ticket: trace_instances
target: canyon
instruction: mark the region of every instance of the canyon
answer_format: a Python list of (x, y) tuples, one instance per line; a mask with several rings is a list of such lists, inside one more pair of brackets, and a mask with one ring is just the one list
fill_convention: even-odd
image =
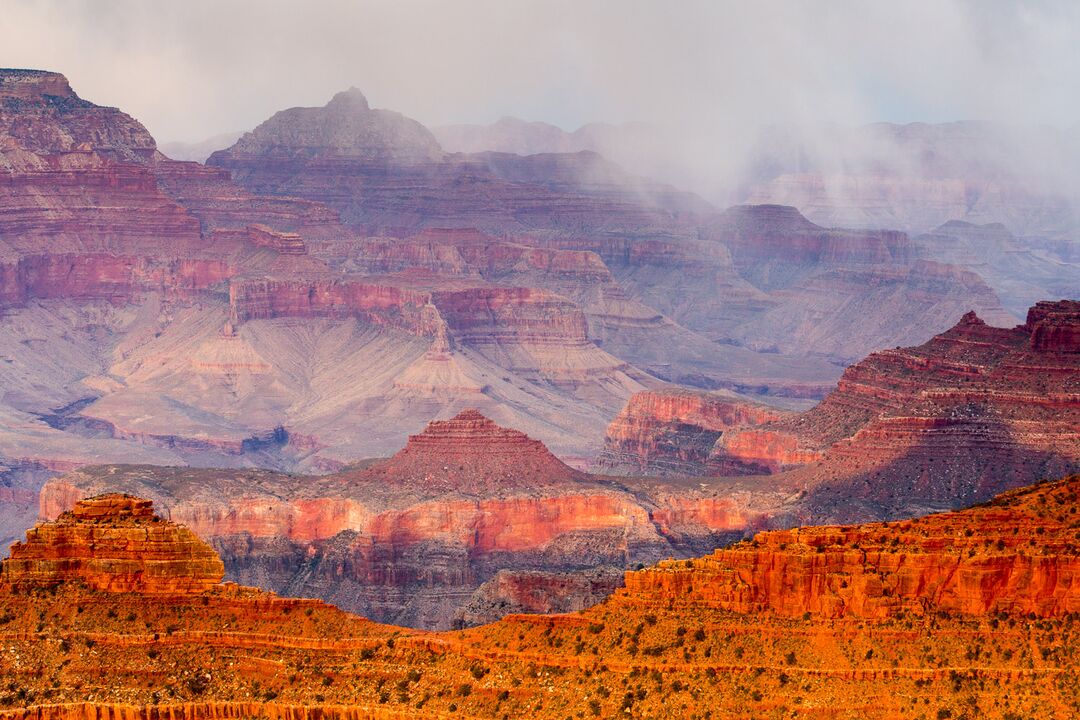
[[(152, 498), (171, 519), (188, 525), (222, 552), (230, 578), (291, 595), (312, 595), (383, 622), (438, 628), (495, 618), (493, 608), (578, 609), (602, 587), (614, 588), (610, 573), (666, 557), (690, 557), (764, 528), (809, 522), (845, 523), (909, 517), (983, 501), (1008, 489), (1080, 470), (1080, 331), (1080, 302), (1041, 302), (1030, 309), (1025, 323), (1009, 329), (992, 327), (970, 312), (952, 329), (917, 347), (877, 352), (846, 370), (836, 389), (809, 411), (782, 410), (729, 391), (704, 392), (670, 387), (638, 392), (609, 427), (605, 450), (594, 463), (595, 475), (573, 469), (525, 433), (500, 427), (476, 410), (464, 410), (449, 421), (434, 421), (392, 457), (316, 478), (246, 471), (161, 469), (146, 466), (86, 468), (48, 481), (41, 492), (41, 518), (54, 518), (80, 497), (115, 490)], [(599, 584), (572, 578), (587, 570)]]
[[(87, 717), (190, 718), (269, 717), (367, 719), (442, 717), (680, 716), (688, 718), (803, 715), (836, 719), (909, 717), (1068, 718), (1079, 710), (1075, 634), (1080, 601), (1080, 557), (1076, 537), (1079, 476), (1009, 491), (977, 507), (898, 522), (770, 530), (698, 559), (664, 562), (626, 573), (625, 587), (587, 611), (550, 615), (512, 615), (492, 624), (462, 631), (431, 633), (373, 623), (316, 600), (291, 599), (228, 583), (217, 584), (221, 568), (169, 562), (182, 554), (207, 559), (214, 553), (182, 527), (154, 516), (147, 500), (116, 494), (82, 500), (58, 522), (39, 525), (0, 567), (0, 668), (9, 682), (0, 691), (0, 717), (17, 720)], [(165, 560), (153, 583), (130, 582), (136, 556), (121, 564), (111, 562), (120, 548), (102, 538), (130, 538), (137, 528), (157, 539), (145, 565)], [(46, 541), (58, 531), (70, 539), (59, 548)]]
[[(324, 107), (284, 110), (203, 164), (166, 158), (146, 128), (126, 113), (81, 99), (60, 73), (3, 69), (0, 77), (0, 330), (0, 544), (6, 545), (28, 527), (42, 480), (85, 464), (119, 463), (333, 472), (361, 459), (388, 455), (427, 422), (472, 406), (543, 441), (570, 463), (584, 467), (602, 446), (603, 429), (634, 393), (673, 384), (745, 394), (754, 402), (801, 411), (832, 389), (842, 364), (880, 347), (922, 340), (974, 306), (990, 322), (1011, 321), (984, 283), (953, 266), (930, 260), (902, 233), (823, 230), (789, 209), (761, 205), (719, 213), (695, 195), (628, 173), (595, 153), (449, 153), (426, 128), (401, 114), (372, 108), (358, 90), (341, 93)], [(876, 333), (852, 330), (856, 315), (872, 318)], [(774, 268), (765, 279), (750, 269), (759, 262)]]
[[(203, 164), (170, 160), (135, 118), (79, 98), (62, 74), (0, 70), (0, 384), (0, 543), (13, 542), (38, 516), (53, 521), (85, 495), (121, 491), (152, 499), (166, 516), (212, 542), (230, 579), (286, 594), (315, 596), (382, 621), (438, 629), (493, 620), (505, 610), (577, 610), (617, 586), (627, 567), (701, 554), (764, 528), (808, 521), (850, 522), (917, 514), (986, 499), (997, 491), (1077, 470), (1075, 303), (1036, 304), (1019, 327), (999, 298), (976, 270), (969, 231), (952, 224), (938, 229), (948, 243), (891, 230), (823, 228), (792, 207), (761, 203), (718, 210), (690, 193), (630, 174), (594, 152), (519, 154), (448, 152), (426, 127), (396, 112), (374, 109), (357, 89), (338, 94), (325, 106), (281, 111)], [(1066, 287), (1068, 279), (1044, 265), (1038, 282), (1009, 299)], [(616, 419), (604, 453), (604, 428)]]
[(450, 420), (432, 422), (393, 456), (321, 476), (301, 476), (267, 471), (126, 466), (88, 467), (48, 480), (41, 491), (40, 512), (43, 519), (61, 517), (82, 497), (117, 491), (151, 499), (163, 515), (186, 526), (213, 545), (224, 558), (228, 579), (290, 595), (314, 596), (382, 622), (438, 628), (499, 618), (494, 609), (508, 603), (529, 608), (583, 607), (584, 599), (616, 587), (621, 570), (669, 556), (691, 556), (742, 537), (748, 528), (788, 511), (789, 489), (758, 490), (734, 480), (720, 479), (699, 483), (607, 478), (573, 469), (555, 457), (540, 441), (496, 424), (475, 410), (465, 410)]

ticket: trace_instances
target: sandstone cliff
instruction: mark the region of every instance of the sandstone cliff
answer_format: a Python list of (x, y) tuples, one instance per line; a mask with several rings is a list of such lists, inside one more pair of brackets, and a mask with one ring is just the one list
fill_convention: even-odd
[[(423, 633), (371, 623), (316, 601), (284, 599), (243, 587), (220, 585), (164, 595), (90, 588), (69, 575), (56, 584), (0, 585), (0, 668), (7, 682), (0, 692), (0, 716), (11, 720), (97, 718), (201, 720), (244, 717), (361, 719), (607, 716), (712, 718), (809, 716), (843, 720), (911, 717), (1070, 718), (1080, 709), (1075, 638), (1079, 593), (1075, 511), (1080, 478), (1074, 477), (1008, 493), (978, 508), (896, 523), (809, 528), (767, 533), (701, 559), (671, 562), (626, 574), (627, 588), (584, 612), (539, 616), (513, 615), (481, 628), (443, 633)], [(116, 533), (141, 523), (173, 526), (146, 516), (146, 501), (115, 498), (87, 503), (81, 524)], [(92, 561), (105, 559), (114, 550), (74, 534), (68, 548)], [(531, 589), (554, 578), (500, 578), (505, 594), (527, 600)], [(184, 546), (174, 532), (156, 550), (171, 553)], [(166, 575), (185, 577), (181, 566)]]
[[(449, 627), (481, 586), (501, 572), (569, 572), (630, 567), (674, 554), (686, 557), (743, 536), (747, 528), (787, 511), (788, 488), (758, 492), (731, 480), (717, 480), (685, 486), (676, 481), (622, 481), (577, 471), (557, 459), (544, 445), (520, 432), (500, 427), (476, 411), (467, 410), (448, 421), (434, 421), (392, 457), (316, 478), (268, 472), (139, 467), (88, 468), (48, 481), (41, 495), (41, 517), (53, 519), (85, 495), (118, 490), (150, 498), (170, 519), (188, 526), (221, 552), (230, 579), (291, 595), (313, 595), (379, 620), (424, 627)], [(572, 608), (574, 587), (537, 583), (533, 603), (539, 609), (548, 601)]]
[[(1080, 363), (1075, 336), (1080, 325), (1080, 307), (1075, 301), (1041, 302), (1030, 309), (1026, 323), (1010, 329), (992, 327), (970, 312), (956, 326), (918, 347), (881, 351), (846, 369), (835, 391), (813, 409), (795, 415), (764, 411), (725, 418), (699, 411), (699, 407), (725, 407), (719, 398), (676, 391), (653, 391), (636, 396), (609, 428), (602, 463), (626, 473), (672, 465), (690, 473), (780, 472), (798, 467), (785, 477), (810, 492), (807, 506), (824, 517), (852, 519), (884, 512), (899, 516), (928, 507), (983, 500), (1002, 490), (1078, 469), (1080, 460), (1076, 429), (1080, 410)], [(866, 506), (856, 508), (851, 499), (866, 500)]]

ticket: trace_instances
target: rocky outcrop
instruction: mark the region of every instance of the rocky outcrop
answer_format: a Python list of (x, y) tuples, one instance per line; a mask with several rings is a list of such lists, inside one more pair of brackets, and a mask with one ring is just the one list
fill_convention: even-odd
[[(27, 720), (271, 717), (364, 719), (472, 717), (681, 716), (743, 717), (812, 712), (829, 718), (898, 720), (917, 712), (949, 719), (977, 707), (980, 718), (1069, 717), (1078, 702), (1074, 648), (1080, 581), (1073, 509), (1080, 489), (1080, 476), (1010, 492), (980, 507), (896, 523), (802, 528), (770, 532), (699, 559), (667, 562), (626, 574), (626, 587), (587, 610), (551, 615), (511, 615), (477, 628), (435, 634), (377, 625), (317, 601), (279, 598), (250, 588), (222, 585), (195, 594), (149, 595), (93, 591), (77, 581), (0, 588), (0, 668), (7, 682), (0, 692), (0, 717)], [(567, 578), (537, 573), (501, 573), (478, 593), (470, 607), (485, 613), (516, 604), (535, 607), (561, 602), (558, 591), (606, 582), (599, 576)], [(130, 517), (86, 520), (107, 527), (143, 521), (144, 503), (130, 498)]]
[[(637, 393), (609, 426), (605, 438), (605, 447), (595, 464), (598, 469), (615, 473), (688, 475), (721, 474), (720, 468), (707, 468), (714, 447), (719, 438), (745, 425), (755, 426), (783, 417), (785, 413), (731, 394), (694, 392), (680, 389), (661, 389)], [(735, 462), (729, 462), (722, 470), (738, 474), (739, 468)], [(744, 448), (757, 457), (761, 456), (760, 448), (754, 453), (744, 442)], [(739, 452), (733, 448), (726, 456), (733, 460)]]
[(898, 516), (919, 507), (918, 503), (976, 502), (1013, 487), (1080, 468), (1080, 437), (1076, 432), (1080, 402), (1075, 337), (1080, 318), (1076, 301), (1046, 302), (1032, 306), (1025, 324), (1009, 329), (990, 326), (969, 312), (953, 328), (918, 347), (881, 351), (846, 369), (835, 391), (815, 407), (801, 414), (746, 414), (726, 424), (697, 411), (699, 398), (690, 413), (682, 412), (689, 396), (681, 391), (652, 391), (637, 395), (609, 428), (604, 459), (622, 460), (621, 470), (635, 472), (670, 464), (698, 474), (775, 473), (795, 468), (793, 479), (811, 489), (814, 507), (828, 515), (854, 496), (882, 503)]
[[(41, 517), (53, 518), (81, 497), (111, 488), (151, 498), (169, 517), (208, 539), (223, 555), (229, 578), (287, 594), (315, 595), (374, 618), (425, 627), (448, 627), (480, 586), (501, 571), (563, 573), (599, 569), (619, 569), (671, 555), (688, 555), (742, 536), (746, 528), (784, 511), (785, 489), (731, 497), (724, 482), (681, 487), (677, 482), (625, 483), (575, 470), (558, 460), (542, 444), (517, 431), (504, 428), (470, 409), (449, 420), (433, 422), (393, 457), (316, 478), (266, 472), (132, 467), (84, 469), (50, 481), (41, 493)], [(551, 586), (552, 602), (573, 603), (569, 589)]]
[(106, 494), (78, 501), (70, 511), (63, 513), (54, 521), (39, 525), (28, 532), (25, 542), (15, 542), (0, 570), (0, 585), (16, 589), (54, 586), (58, 584), (79, 581), (94, 589), (112, 592), (134, 592), (144, 594), (183, 594), (198, 593), (220, 584), (224, 573), (224, 566), (213, 550), (186, 528), (156, 518), (150, 501), (126, 495)]
[(626, 574), (626, 589), (617, 597), (628, 602), (667, 602), (715, 607), (742, 613), (773, 612), (790, 618), (808, 613), (831, 618), (846, 616), (881, 618), (906, 613), (952, 612), (977, 616), (1002, 614), (1061, 617), (1080, 610), (1080, 567), (1068, 509), (1080, 490), (1080, 477), (1008, 493), (981, 507), (884, 524), (806, 528), (760, 533), (748, 540), (693, 562), (667, 562), (644, 571)]

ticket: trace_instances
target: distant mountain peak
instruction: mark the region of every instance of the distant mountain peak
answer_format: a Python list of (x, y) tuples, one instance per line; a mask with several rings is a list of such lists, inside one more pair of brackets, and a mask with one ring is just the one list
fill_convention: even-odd
[(352, 110), (370, 110), (370, 106), (366, 97), (357, 87), (351, 87), (336, 94), (325, 107), (330, 108), (338, 108)]

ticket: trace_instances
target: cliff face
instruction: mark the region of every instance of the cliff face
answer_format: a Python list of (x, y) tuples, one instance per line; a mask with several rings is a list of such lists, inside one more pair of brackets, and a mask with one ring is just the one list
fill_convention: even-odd
[(27, 532), (26, 542), (15, 542), (0, 570), (0, 584), (13, 589), (26, 589), (79, 581), (96, 590), (148, 594), (181, 594), (201, 592), (219, 584), (224, 574), (224, 566), (214, 551), (187, 528), (157, 519), (150, 501), (118, 494), (108, 494), (77, 502), (70, 511), (62, 513), (55, 521), (41, 524)]
[(813, 409), (794, 415), (743, 414), (726, 423), (696, 411), (697, 405), (711, 401), (707, 395), (693, 401), (694, 412), (673, 412), (687, 404), (686, 392), (654, 391), (637, 395), (609, 428), (604, 458), (623, 459), (609, 466), (625, 472), (673, 465), (691, 473), (776, 472), (798, 467), (791, 479), (809, 488), (819, 511), (830, 514), (852, 496), (883, 504), (899, 515), (920, 503), (974, 502), (1045, 476), (1075, 471), (1080, 461), (1076, 429), (1080, 411), (1079, 368), (1075, 337), (1080, 320), (1076, 301), (1041, 302), (1030, 309), (1026, 323), (1010, 329), (992, 327), (968, 312), (955, 327), (918, 347), (881, 351), (846, 369), (835, 391)]
[(792, 617), (807, 613), (828, 617), (887, 617), (907, 613), (954, 612), (969, 615), (1009, 614), (1060, 617), (1080, 609), (1080, 567), (1076, 554), (1074, 502), (1080, 481), (1075, 477), (1068, 481), (1007, 493), (982, 507), (891, 523), (807, 528), (759, 533), (753, 538), (689, 563), (667, 561), (649, 570), (628, 574), (622, 598), (636, 603), (671, 598), (679, 603), (707, 605), (743, 613), (770, 612)]
[[(12, 720), (72, 720), (76, 718), (187, 719), (258, 717), (358, 720), (390, 718), (636, 716), (730, 717), (809, 714), (841, 720), (905, 718), (916, 712), (946, 718), (969, 712), (997, 720), (1033, 716), (1065, 720), (1080, 708), (1075, 637), (1080, 588), (1075, 511), (1080, 478), (1075, 477), (1014, 491), (976, 508), (897, 523), (805, 528), (766, 533), (701, 559), (672, 561), (626, 574), (626, 587), (588, 610), (554, 615), (514, 615), (468, 630), (434, 634), (375, 624), (314, 600), (284, 599), (243, 586), (217, 585), (166, 594), (88, 587), (76, 576), (27, 578), (19, 588), (0, 582), (0, 670), (9, 683), (0, 694), (0, 716)], [(538, 598), (536, 590), (603, 584), (606, 578), (502, 573), (473, 600), (476, 611), (559, 602), (555, 591)], [(162, 524), (174, 533), (153, 552), (176, 551), (177, 527), (148, 515), (147, 501), (115, 496), (80, 505), (78, 524), (106, 532)], [(74, 535), (67, 546), (103, 563), (115, 549)], [(161, 576), (182, 579), (185, 571), (174, 564)]]
[[(320, 477), (300, 477), (266, 472), (189, 470), (145, 467), (86, 469), (49, 481), (41, 493), (41, 517), (56, 517), (80, 497), (110, 488), (150, 497), (173, 521), (182, 522), (221, 551), (230, 578), (290, 594), (315, 595), (378, 619), (426, 627), (447, 627), (457, 618), (476, 590), (499, 572), (561, 572), (621, 568), (673, 554), (687, 555), (741, 536), (745, 528), (782, 510), (785, 491), (765, 492), (736, 500), (718, 498), (727, 488), (723, 481), (684, 488), (677, 485), (629, 485), (574, 470), (554, 457), (543, 444), (519, 432), (503, 428), (474, 411), (465, 411), (449, 421), (434, 421), (391, 458)], [(548, 589), (557, 595), (551, 602), (572, 603), (571, 590), (554, 583)], [(538, 583), (533, 602), (543, 604), (544, 583)]]
[[(605, 447), (595, 464), (597, 468), (621, 474), (660, 474), (683, 475), (744, 473), (756, 470), (756, 465), (742, 466), (733, 461), (720, 468), (709, 468), (710, 456), (719, 438), (744, 425), (754, 426), (784, 417), (784, 412), (750, 402), (732, 394), (708, 393), (665, 389), (637, 393), (609, 426), (605, 438)], [(734, 448), (725, 455), (730, 459), (751, 454), (748, 446), (742, 456)]]

